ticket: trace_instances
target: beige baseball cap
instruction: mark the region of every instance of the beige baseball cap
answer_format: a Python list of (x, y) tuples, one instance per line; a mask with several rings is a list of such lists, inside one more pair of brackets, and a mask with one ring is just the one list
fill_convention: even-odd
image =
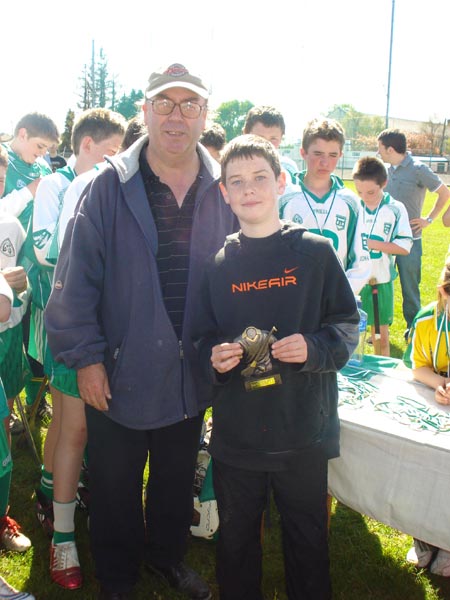
[(205, 99), (209, 98), (209, 91), (207, 86), (201, 78), (190, 73), (186, 67), (179, 63), (174, 63), (166, 69), (154, 72), (150, 75), (148, 85), (145, 91), (145, 97), (149, 99), (170, 88), (180, 87), (188, 89)]

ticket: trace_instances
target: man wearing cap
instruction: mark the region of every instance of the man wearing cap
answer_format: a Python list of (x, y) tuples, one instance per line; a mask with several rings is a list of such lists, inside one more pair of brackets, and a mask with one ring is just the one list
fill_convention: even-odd
[[(204, 600), (212, 597), (205, 581), (183, 562), (193, 509), (192, 485), (204, 410), (209, 403), (208, 390), (200, 377), (196, 354), (189, 333), (205, 259), (221, 247), (226, 235), (237, 229), (234, 218), (218, 188), (220, 169), (198, 142), (206, 121), (208, 89), (204, 82), (178, 63), (151, 74), (145, 96), (144, 117), (148, 132), (123, 153), (108, 160), (111, 164), (93, 180), (66, 232), (54, 279), (54, 290), (47, 307), (45, 320), (50, 347), (56, 359), (77, 370), (80, 395), (86, 404), (90, 479), (90, 524), (91, 546), (101, 587), (99, 599), (130, 599), (145, 549), (146, 565), (192, 599)], [(150, 473), (146, 492), (145, 527), (142, 504), (143, 473), (148, 454)]]

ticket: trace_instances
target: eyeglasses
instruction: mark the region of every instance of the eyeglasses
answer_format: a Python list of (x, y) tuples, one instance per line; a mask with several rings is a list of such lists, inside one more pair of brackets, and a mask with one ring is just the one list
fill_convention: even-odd
[(178, 106), (182, 115), (186, 118), (195, 119), (199, 117), (202, 111), (207, 109), (206, 105), (201, 105), (195, 102), (187, 100), (180, 103), (176, 103), (168, 98), (158, 98), (148, 101), (151, 103), (153, 112), (160, 115), (167, 115), (171, 114), (176, 106)]

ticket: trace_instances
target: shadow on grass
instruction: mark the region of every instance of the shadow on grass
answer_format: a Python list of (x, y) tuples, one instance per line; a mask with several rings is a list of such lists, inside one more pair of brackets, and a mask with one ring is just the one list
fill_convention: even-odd
[(405, 553), (401, 550), (400, 555), (383, 549), (378, 535), (368, 529), (367, 520), (360, 514), (337, 502), (331, 522), (330, 552), (333, 586), (333, 599), (338, 600), (422, 600), (428, 598), (444, 598), (448, 596), (427, 595), (427, 589), (431, 585), (416, 569), (404, 562)]

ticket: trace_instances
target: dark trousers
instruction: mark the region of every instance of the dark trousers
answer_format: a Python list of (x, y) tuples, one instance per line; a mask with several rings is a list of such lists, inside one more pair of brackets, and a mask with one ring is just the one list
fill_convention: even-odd
[[(164, 567), (176, 564), (182, 560), (186, 550), (187, 539), (193, 515), (193, 478), (198, 451), (203, 414), (163, 428), (145, 431), (130, 429), (116, 423), (100, 412), (86, 405), (89, 455), (90, 523), (91, 549), (95, 563), (97, 578), (106, 589), (119, 592), (128, 592), (137, 581), (140, 565), (146, 548), (146, 559), (153, 564)], [(150, 452), (150, 474), (148, 484), (144, 526), (143, 495), (143, 471)]]
[(213, 465), (214, 488), (218, 504), (220, 523), (217, 547), (217, 576), (220, 592), (220, 600), (264, 600), (261, 588), (262, 572), (261, 521), (266, 502), (268, 484), (272, 489), (281, 520), (282, 536), (287, 596), (291, 600), (328, 600), (332, 597), (329, 570), (326, 498), (327, 494), (327, 460), (323, 452), (315, 450), (298, 459), (294, 467), (285, 471), (268, 473), (238, 469), (214, 460)]

